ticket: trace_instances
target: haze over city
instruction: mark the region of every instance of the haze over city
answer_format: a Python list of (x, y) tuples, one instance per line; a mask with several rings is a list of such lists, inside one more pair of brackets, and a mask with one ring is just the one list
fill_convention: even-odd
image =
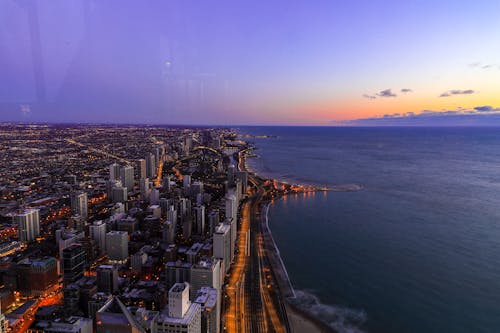
[(473, 1), (284, 1), (133, 1), (5, 1), (0, 2), (0, 121), (114, 123), (254, 125), (391, 125), (500, 124), (500, 45), (497, 41), (500, 31), (500, 2), (493, 0)]
[(500, 0), (414, 0), (0, 0), (0, 333), (387, 333), (500, 332)]

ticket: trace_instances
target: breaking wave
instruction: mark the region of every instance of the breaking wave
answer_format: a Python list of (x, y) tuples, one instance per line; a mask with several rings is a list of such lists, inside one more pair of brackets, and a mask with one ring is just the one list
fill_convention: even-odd
[(289, 299), (291, 303), (312, 316), (323, 322), (339, 333), (365, 333), (366, 331), (361, 328), (367, 319), (366, 311), (362, 310), (351, 309), (346, 307), (322, 304), (318, 297), (308, 291), (302, 290), (295, 290), (296, 297)]

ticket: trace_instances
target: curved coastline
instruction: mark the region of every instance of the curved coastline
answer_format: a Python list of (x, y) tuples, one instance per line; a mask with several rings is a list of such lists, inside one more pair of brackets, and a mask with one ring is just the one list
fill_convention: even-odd
[[(338, 184), (326, 186), (319, 184), (313, 183), (303, 182), (298, 186), (304, 186), (317, 188), (321, 190), (327, 190), (337, 192), (354, 192), (363, 190), (364, 186), (356, 183)], [(282, 184), (293, 185), (299, 184), (293, 179), (281, 179), (278, 177), (271, 175), (266, 175), (266, 173), (257, 171), (249, 166), (248, 159), (245, 159), (244, 164), (247, 171), (252, 173), (262, 179), (275, 180)], [(250, 158), (260, 158), (259, 154), (254, 156), (250, 156)], [(255, 146), (250, 149), (255, 150)]]
[[(264, 241), (268, 258), (271, 264), (271, 271), (278, 286), (280, 297), (288, 319), (288, 323), (292, 332), (327, 333), (339, 333), (325, 322), (320, 319), (313, 314), (299, 307), (293, 300), (297, 299), (296, 292), (292, 284), (279, 250), (278, 246), (275, 241), (269, 226), (269, 218), (268, 213), (272, 202), (266, 202), (261, 209), (261, 224)], [(269, 179), (266, 177), (261, 177), (255, 170), (249, 169), (245, 159), (244, 163), (246, 170), (263, 179)], [(282, 199), (282, 196), (274, 200)]]
[(301, 308), (295, 301), (298, 297), (294, 289), (277, 245), (272, 234), (269, 224), (268, 212), (272, 202), (267, 202), (262, 209), (261, 219), (264, 241), (267, 246), (269, 260), (272, 263), (271, 268), (284, 302), (289, 323), (292, 328), (292, 332), (302, 332), (306, 331), (312, 333), (339, 333), (330, 326), (330, 325), (306, 310)]
[[(283, 261), (278, 247), (275, 241), (271, 231), (269, 227), (269, 221), (268, 214), (271, 202), (267, 202), (262, 209), (263, 213), (262, 216), (265, 222), (263, 220), (264, 232), (264, 237), (268, 236), (278, 260), (279, 264), (279, 269), (281, 269), (284, 276), (283, 282), (285, 282), (287, 286), (287, 291), (285, 295), (287, 297), (291, 297), (295, 298), (296, 294)], [(280, 290), (283, 294), (284, 290), (280, 285)]]
[[(268, 201), (262, 206), (261, 211), (260, 223), (268, 260), (269, 260), (271, 272), (277, 285), (282, 305), (288, 319), (288, 326), (291, 332), (328, 333), (340, 333), (345, 331), (343, 327), (336, 327), (326, 320), (322, 319), (310, 308), (303, 308), (300, 304), (303, 300), (303, 295), (308, 293), (305, 291), (300, 291), (301, 297), (299, 297), (293, 286), (289, 275), (280, 253), (279, 248), (273, 236), (269, 223), (269, 211), (270, 205), (274, 202)], [(309, 192), (325, 191), (340, 192), (348, 192), (359, 191), (363, 189), (362, 185), (354, 184), (343, 184), (324, 187), (315, 184), (299, 185), (292, 179), (285, 181), (272, 176), (267, 177), (265, 172), (261, 173), (248, 165), (248, 158), (258, 158), (259, 156), (252, 153), (256, 148), (252, 143), (242, 159), (243, 165), (245, 170), (261, 180), (268, 180), (276, 182), (280, 184), (308, 188)], [(319, 303), (318, 297), (311, 295), (315, 300), (317, 305), (323, 308), (328, 307), (332, 309), (337, 307)], [(284, 192), (273, 200), (281, 199), (286, 195), (292, 194)]]

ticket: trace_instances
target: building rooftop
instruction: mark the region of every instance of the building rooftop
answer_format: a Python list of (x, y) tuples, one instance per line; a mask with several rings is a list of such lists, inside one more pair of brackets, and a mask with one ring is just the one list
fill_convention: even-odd
[(228, 224), (221, 223), (216, 227), (215, 232), (217, 234), (224, 234), (228, 232), (229, 232), (231, 226)]
[(185, 289), (189, 287), (189, 284), (185, 283), (175, 283), (172, 287), (169, 292), (173, 292), (176, 293), (184, 291)]
[(180, 325), (187, 325), (192, 322), (197, 313), (201, 311), (201, 305), (197, 303), (191, 303), (190, 307), (186, 313), (183, 318), (178, 318), (170, 317), (168, 316), (168, 312), (164, 310), (159, 314), (158, 319), (158, 324), (160, 325), (164, 323)]
[(217, 300), (218, 296), (218, 292), (217, 289), (208, 287), (202, 287), (198, 292), (195, 298), (194, 302), (199, 304), (204, 308), (211, 308), (215, 307)]

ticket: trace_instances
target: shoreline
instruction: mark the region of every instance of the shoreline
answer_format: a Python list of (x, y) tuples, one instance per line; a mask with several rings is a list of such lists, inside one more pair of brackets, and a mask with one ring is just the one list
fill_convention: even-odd
[(312, 314), (302, 309), (290, 301), (290, 299), (296, 298), (296, 294), (277, 245), (272, 234), (269, 224), (268, 212), (272, 202), (266, 202), (262, 209), (261, 220), (264, 242), (266, 246), (267, 256), (271, 264), (271, 270), (278, 285), (279, 291), (283, 298), (282, 301), (285, 308), (291, 330), (291, 332), (327, 333), (336, 333), (336, 331), (328, 325)]
[[(277, 245), (272, 234), (269, 224), (268, 214), (271, 202), (266, 200), (261, 207), (261, 213), (260, 222), (264, 246), (269, 264), (271, 273), (278, 288), (278, 298), (287, 319), (287, 331), (294, 332), (325, 333), (337, 333), (333, 328), (310, 313), (289, 301), (296, 298), (296, 294)], [(250, 146), (242, 156), (242, 165), (247, 172), (251, 173), (257, 178), (263, 181), (275, 181), (282, 184), (285, 183), (273, 178), (262, 177), (254, 170), (248, 167), (246, 154), (256, 148)], [(329, 189), (312, 186), (313, 192), (329, 190), (335, 191), (335, 189)], [(285, 193), (276, 199), (280, 199), (289, 194)]]
[[(304, 182), (300, 183), (300, 185), (292, 179), (283, 180), (273, 176), (269, 176), (262, 175), (255, 170), (250, 167), (247, 162), (247, 157), (246, 155), (243, 163), (246, 171), (252, 173), (257, 177), (263, 180), (267, 180), (274, 181), (278, 182), (279, 184), (295, 186), (311, 188), (316, 189), (312, 191), (321, 191), (344, 192), (355, 192), (363, 190), (364, 186), (359, 184), (353, 183), (340, 184), (330, 185), (325, 185), (323, 186), (319, 184)], [(256, 149), (253, 145), (248, 150), (252, 151)], [(256, 156), (251, 156), (251, 158), (259, 158), (257, 154)]]

